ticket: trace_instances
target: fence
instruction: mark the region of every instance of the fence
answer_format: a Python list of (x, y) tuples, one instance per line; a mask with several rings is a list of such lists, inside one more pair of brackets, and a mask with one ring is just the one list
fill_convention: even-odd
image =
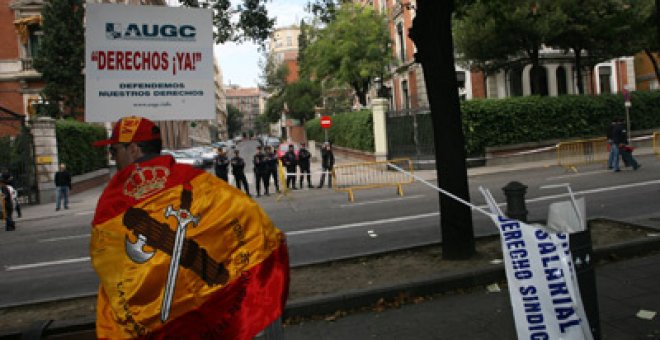
[(388, 111), (386, 116), (388, 155), (388, 159), (407, 158), (412, 158), (415, 165), (426, 164), (428, 160), (435, 160), (434, 134), (430, 108), (422, 109), (394, 111)]
[(581, 140), (566, 142), (560, 142), (557, 146), (557, 153), (558, 165), (577, 172), (577, 166), (582, 165), (603, 162), (607, 162), (609, 154), (607, 138), (594, 138), (592, 139)]
[(414, 178), (393, 169), (388, 163), (391, 163), (412, 173), (413, 171), (413, 162), (409, 159), (395, 159), (395, 160), (371, 162), (353, 163), (336, 165), (333, 170), (334, 184), (334, 189), (338, 191), (346, 191), (350, 202), (354, 202), (354, 190), (360, 190), (393, 186), (397, 188), (397, 194), (403, 197), (403, 185), (412, 183)]

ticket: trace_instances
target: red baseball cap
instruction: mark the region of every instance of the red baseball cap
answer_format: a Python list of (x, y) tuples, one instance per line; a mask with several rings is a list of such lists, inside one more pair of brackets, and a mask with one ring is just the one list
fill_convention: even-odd
[(151, 121), (145, 118), (133, 116), (122, 118), (114, 125), (111, 138), (103, 140), (97, 141), (93, 144), (96, 148), (97, 147), (120, 143), (125, 143), (140, 142), (160, 139), (160, 129)]

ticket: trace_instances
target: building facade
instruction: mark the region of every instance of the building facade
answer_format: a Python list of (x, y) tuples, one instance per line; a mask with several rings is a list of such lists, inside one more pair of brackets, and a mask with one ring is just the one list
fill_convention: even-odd
[(287, 78), (287, 83), (292, 83), (298, 80), (299, 74), (299, 69), (298, 60), (300, 28), (295, 25), (284, 27), (276, 28), (271, 35), (269, 43), (269, 53), (277, 65), (285, 64), (289, 71)]
[[(512, 60), (509, 68), (490, 74), (485, 74), (479, 70), (471, 69), (459, 61), (455, 67), (458, 83), (458, 88), (461, 99), (467, 100), (477, 98), (505, 98), (513, 96), (524, 96), (536, 94), (553, 96), (578, 93), (577, 80), (572, 53), (566, 53), (560, 50), (545, 47), (540, 50), (541, 71), (543, 82), (538, 94), (533, 92), (531, 84), (531, 64), (525, 59)], [(395, 63), (390, 67), (391, 77), (382, 83), (390, 89), (390, 109), (397, 110), (415, 109), (428, 106), (428, 99), (421, 65), (415, 62), (414, 57), (416, 50), (413, 42), (409, 37), (409, 32), (416, 13), (417, 0), (357, 0), (364, 5), (370, 5), (387, 17)], [(658, 88), (657, 80), (654, 84), (653, 69), (650, 62), (640, 63), (641, 56), (617, 58), (600, 63), (582, 73), (585, 94), (619, 93), (625, 88), (630, 90)]]
[(231, 105), (237, 108), (243, 115), (241, 132), (247, 135), (257, 133), (257, 117), (264, 112), (265, 102), (267, 98), (267, 94), (259, 88), (244, 88), (230, 84), (225, 87), (227, 105)]

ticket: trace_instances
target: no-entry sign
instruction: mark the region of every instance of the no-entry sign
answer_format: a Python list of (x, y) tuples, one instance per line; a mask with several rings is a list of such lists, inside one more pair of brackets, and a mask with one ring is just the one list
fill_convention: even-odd
[(330, 116), (322, 116), (320, 120), (320, 124), (322, 128), (326, 129), (331, 127), (332, 123), (332, 120)]

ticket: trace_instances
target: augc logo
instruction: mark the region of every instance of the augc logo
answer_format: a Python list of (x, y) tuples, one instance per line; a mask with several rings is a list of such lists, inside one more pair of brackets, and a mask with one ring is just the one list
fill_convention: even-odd
[(106, 23), (105, 27), (106, 34), (106, 38), (113, 40), (119, 39), (130, 40), (149, 40), (194, 41), (196, 37), (196, 28), (191, 25), (181, 25), (179, 26), (171, 24), (143, 24), (129, 23), (124, 30), (123, 25), (118, 23)]

